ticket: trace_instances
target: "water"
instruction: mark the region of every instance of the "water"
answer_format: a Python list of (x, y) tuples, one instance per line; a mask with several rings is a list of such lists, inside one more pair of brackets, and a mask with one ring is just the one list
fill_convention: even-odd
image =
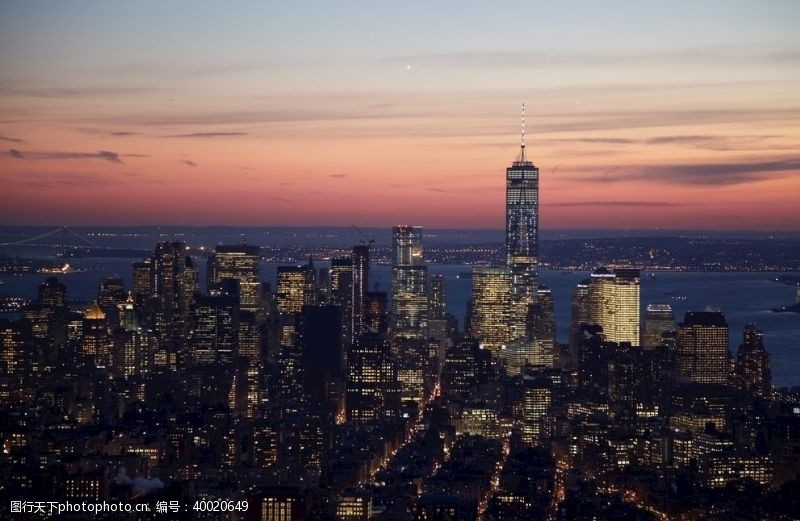
[[(766, 346), (772, 357), (773, 381), (778, 385), (800, 385), (800, 313), (772, 313), (770, 309), (794, 302), (794, 288), (775, 281), (776, 273), (714, 273), (660, 272), (653, 278), (642, 276), (642, 306), (657, 302), (670, 303), (679, 322), (686, 311), (701, 311), (707, 308), (718, 308), (724, 312), (730, 327), (731, 349), (735, 352), (741, 340), (741, 332), (746, 323), (754, 321), (764, 330)], [(89, 271), (58, 276), (66, 284), (69, 297), (89, 301), (96, 296), (99, 280), (104, 277), (119, 276), (130, 287), (132, 259), (74, 259), (75, 266)], [(565, 273), (543, 270), (540, 274), (541, 281), (550, 287), (554, 300), (558, 340), (565, 342), (569, 324), (571, 295), (577, 283), (588, 276), (588, 272)], [(447, 281), (447, 311), (456, 316), (461, 327), (471, 291), (471, 279), (458, 279), (459, 273), (472, 271), (469, 266), (453, 265), (430, 265), (429, 273), (443, 275)], [(36, 273), (14, 276), (2, 275), (0, 293), (35, 298), (37, 285), (46, 277)], [(380, 291), (390, 291), (391, 267), (379, 265), (371, 268), (371, 289), (377, 281)], [(277, 264), (263, 264), (262, 279), (275, 285)], [(201, 282), (205, 280), (205, 261), (197, 259)], [(670, 296), (676, 294), (686, 300), (672, 300)], [(321, 268), (325, 263), (316, 263)]]

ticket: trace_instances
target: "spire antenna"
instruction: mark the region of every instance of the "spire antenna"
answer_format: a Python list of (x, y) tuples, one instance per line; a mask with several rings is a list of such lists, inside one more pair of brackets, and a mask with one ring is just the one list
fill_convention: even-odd
[(522, 104), (521, 115), (521, 145), (520, 162), (526, 162), (525, 153), (525, 149), (526, 145), (525, 140), (525, 132), (526, 128), (525, 115), (525, 104), (523, 100)]

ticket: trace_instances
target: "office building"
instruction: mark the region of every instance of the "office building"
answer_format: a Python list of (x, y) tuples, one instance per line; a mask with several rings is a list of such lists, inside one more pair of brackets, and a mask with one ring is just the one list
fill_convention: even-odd
[(676, 376), (695, 382), (702, 383), (725, 384), (729, 383), (729, 372), (730, 364), (728, 344), (729, 340), (729, 334), (728, 325), (722, 312), (687, 312), (683, 321), (678, 327), (676, 337)]
[(643, 328), (641, 346), (646, 349), (654, 349), (662, 344), (662, 338), (665, 333), (676, 330), (676, 323), (673, 311), (669, 304), (649, 304), (646, 309)]
[(395, 226), (392, 231), (393, 240), (392, 251), (392, 337), (414, 338), (424, 338), (427, 333), (428, 307), (427, 280), (427, 268), (424, 264), (422, 249), (422, 228), (418, 226)]
[(308, 266), (279, 266), (277, 270), (277, 275), (276, 298), (278, 312), (284, 315), (294, 315), (300, 312), (304, 305), (313, 304), (315, 300), (312, 273)]
[(429, 320), (434, 320), (443, 319), (447, 310), (446, 301), (446, 280), (443, 275), (437, 274), (430, 277), (428, 310), (429, 316)]
[(368, 244), (353, 246), (352, 259), (350, 309), (349, 313), (350, 317), (350, 341), (352, 342), (365, 331), (365, 298), (369, 288), (370, 248)]
[(191, 360), (196, 364), (231, 364), (238, 345), (239, 315), (239, 295), (221, 296), (198, 296), (195, 300), (192, 310), (192, 326), (190, 338), (190, 346)]
[(640, 340), (640, 277), (639, 270), (633, 269), (616, 269), (612, 272), (604, 268), (599, 268), (592, 273), (588, 287), (589, 323), (601, 325), (606, 341), (620, 343), (628, 343), (638, 347)]
[(472, 288), (472, 309), (470, 323), (472, 336), (477, 339), (482, 347), (493, 352), (499, 351), (511, 338), (510, 324), (511, 308), (511, 277), (508, 267), (475, 267), (473, 271)]
[(106, 315), (95, 300), (89, 309), (85, 313), (83, 321), (83, 327), (82, 354), (97, 367), (102, 368), (110, 368), (111, 362), (111, 340), (109, 332), (109, 327)]
[(396, 417), (399, 412), (400, 398), (400, 391), (397, 379), (397, 370), (392, 360), (389, 343), (384, 336), (376, 333), (364, 333), (349, 348), (347, 358), (347, 371), (345, 408), (347, 420), (362, 423), (373, 422), (384, 417)]
[(745, 327), (743, 333), (743, 341), (738, 350), (736, 358), (736, 376), (739, 387), (750, 394), (764, 398), (768, 398), (772, 392), (770, 357), (764, 345), (764, 332), (753, 323), (748, 323)]
[(539, 258), (538, 252), (539, 214), (539, 170), (526, 156), (524, 106), (523, 104), (522, 125), (522, 137), (519, 157), (506, 171), (506, 188), (505, 249), (507, 265), (511, 282), (511, 337), (524, 337), (528, 306), (535, 302), (538, 284), (537, 277)]
[(224, 279), (230, 279), (237, 280), (239, 284), (240, 308), (243, 311), (257, 312), (260, 304), (260, 250), (258, 246), (242, 245), (217, 245), (213, 254), (208, 257), (207, 285), (209, 293), (213, 293)]

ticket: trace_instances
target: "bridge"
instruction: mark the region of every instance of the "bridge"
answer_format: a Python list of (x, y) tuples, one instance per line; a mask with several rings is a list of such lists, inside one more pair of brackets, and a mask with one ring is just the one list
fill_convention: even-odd
[[(0, 247), (16, 246), (37, 247), (46, 247), (64, 249), (84, 249), (88, 247), (95, 248), (105, 248), (75, 232), (66, 226), (62, 226), (36, 236), (23, 239), (11, 242), (0, 243)], [(79, 243), (77, 244), (69, 244), (76, 239)], [(57, 242), (47, 242), (54, 240)]]
[(115, 252), (131, 252), (142, 253), (137, 250), (127, 247), (104, 246), (78, 233), (66, 226), (61, 226), (35, 236), (22, 239), (15, 241), (0, 243), (0, 251), (4, 248), (19, 246), (29, 248), (27, 247), (49, 248), (58, 250), (60, 255), (65, 257), (99, 251)]

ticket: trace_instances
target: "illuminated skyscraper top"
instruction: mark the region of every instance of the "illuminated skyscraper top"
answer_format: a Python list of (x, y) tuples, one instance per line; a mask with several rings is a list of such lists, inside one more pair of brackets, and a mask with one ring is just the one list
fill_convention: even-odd
[(522, 114), (521, 146), (519, 158), (506, 171), (506, 256), (511, 278), (513, 315), (518, 317), (523, 324), (527, 311), (527, 305), (535, 302), (537, 289), (539, 205), (539, 169), (526, 158), (525, 127), (525, 112), (523, 103)]

